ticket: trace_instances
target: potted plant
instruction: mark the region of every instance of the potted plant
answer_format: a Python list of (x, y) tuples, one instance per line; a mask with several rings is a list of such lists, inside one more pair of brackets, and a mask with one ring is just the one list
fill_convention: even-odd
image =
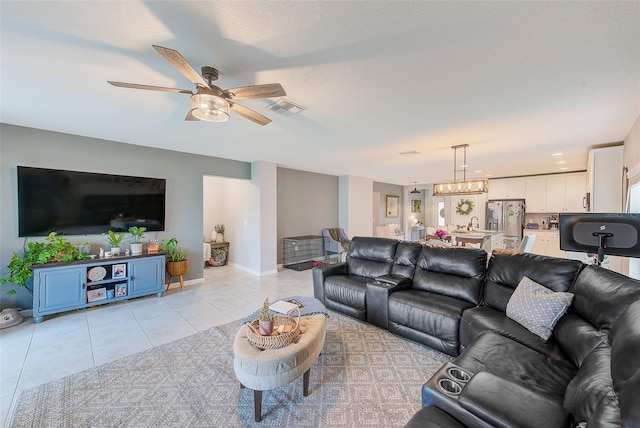
[(212, 248), (211, 251), (211, 256), (209, 261), (209, 265), (212, 266), (221, 266), (225, 264), (227, 259), (227, 250), (224, 248)]
[(215, 242), (220, 242), (220, 243), (224, 242), (224, 240), (225, 226), (221, 224), (218, 224), (214, 226), (214, 230), (216, 233), (216, 237)]
[[(21, 258), (15, 251), (7, 268), (8, 272), (5, 278), (0, 279), (0, 283), (5, 284), (10, 283), (19, 287), (25, 287), (33, 274), (30, 266), (58, 261), (63, 262), (86, 259), (89, 257), (77, 247), (73, 245), (65, 238), (61, 236), (56, 236), (56, 232), (51, 232), (47, 237), (44, 242), (30, 242)], [(16, 294), (16, 289), (7, 290), (7, 294)]]
[(111, 229), (108, 233), (107, 239), (108, 243), (109, 244), (111, 249), (112, 255), (118, 255), (120, 254), (120, 250), (119, 246), (124, 238), (125, 236), (124, 234), (120, 234), (116, 235)]
[(187, 261), (188, 251), (183, 249), (178, 249), (178, 242), (176, 238), (172, 238), (163, 242), (166, 254), (166, 270), (170, 277), (169, 282), (173, 276), (177, 276), (180, 278), (181, 286), (183, 286), (182, 281), (182, 275), (184, 275), (188, 269), (188, 259)]
[(260, 335), (265, 336), (270, 336), (273, 330), (273, 316), (269, 309), (269, 300), (267, 296), (263, 303), (262, 309), (261, 309), (259, 317), (259, 331)]
[(128, 229), (128, 231), (131, 235), (132, 242), (131, 243), (131, 255), (138, 255), (142, 254), (142, 249), (143, 245), (139, 240), (144, 237), (144, 233), (147, 229), (144, 227), (139, 227), (133, 226)]

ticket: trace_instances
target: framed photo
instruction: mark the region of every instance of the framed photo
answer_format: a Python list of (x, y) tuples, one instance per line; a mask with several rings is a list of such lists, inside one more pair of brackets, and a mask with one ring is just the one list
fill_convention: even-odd
[(421, 200), (412, 200), (411, 203), (411, 212), (414, 213), (421, 213)]
[(122, 278), (126, 278), (126, 264), (116, 264), (112, 266), (112, 277), (113, 279)]
[(395, 195), (386, 195), (386, 201), (385, 216), (388, 218), (395, 218), (399, 217), (399, 196)]
[(87, 291), (87, 301), (88, 303), (96, 301), (103, 300), (107, 298), (106, 288), (101, 288)]
[(127, 284), (125, 283), (120, 283), (115, 285), (115, 297), (119, 297), (126, 296), (127, 294)]

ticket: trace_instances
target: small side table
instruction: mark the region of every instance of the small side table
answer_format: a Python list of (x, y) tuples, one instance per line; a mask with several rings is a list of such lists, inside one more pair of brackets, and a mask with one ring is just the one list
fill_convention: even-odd
[(227, 265), (228, 261), (229, 246), (229, 242), (207, 242), (211, 247), (212, 253), (214, 249), (223, 249), (225, 252), (224, 259), (216, 258), (211, 254), (210, 260), (207, 263), (211, 266), (220, 266)]

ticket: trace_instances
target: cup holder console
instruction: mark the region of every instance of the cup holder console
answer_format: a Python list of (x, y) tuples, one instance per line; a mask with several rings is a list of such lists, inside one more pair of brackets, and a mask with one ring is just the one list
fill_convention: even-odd
[(462, 390), (462, 386), (454, 381), (448, 378), (442, 378), (438, 381), (438, 385), (441, 391), (448, 395), (455, 396), (459, 395)]
[(467, 383), (470, 379), (471, 377), (469, 373), (465, 371), (458, 367), (453, 366), (448, 368), (447, 373), (451, 378), (458, 382), (463, 383)]
[(425, 386), (451, 399), (457, 399), (460, 394), (467, 383), (471, 380), (472, 374), (461, 368), (451, 363), (445, 363), (445, 365), (427, 382)]

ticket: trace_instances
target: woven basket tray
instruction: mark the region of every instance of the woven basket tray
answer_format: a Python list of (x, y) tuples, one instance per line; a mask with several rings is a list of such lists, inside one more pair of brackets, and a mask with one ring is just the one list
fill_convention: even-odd
[(295, 308), (289, 313), (292, 313), (297, 310), (298, 314), (296, 318), (288, 315), (281, 315), (279, 314), (273, 315), (274, 327), (274, 332), (279, 325), (292, 325), (293, 329), (286, 333), (267, 336), (263, 336), (259, 334), (259, 321), (258, 319), (246, 324), (247, 328), (247, 337), (250, 343), (259, 348), (264, 349), (277, 349), (288, 345), (297, 340), (300, 334), (299, 322), (300, 320), (301, 312), (299, 308)]

